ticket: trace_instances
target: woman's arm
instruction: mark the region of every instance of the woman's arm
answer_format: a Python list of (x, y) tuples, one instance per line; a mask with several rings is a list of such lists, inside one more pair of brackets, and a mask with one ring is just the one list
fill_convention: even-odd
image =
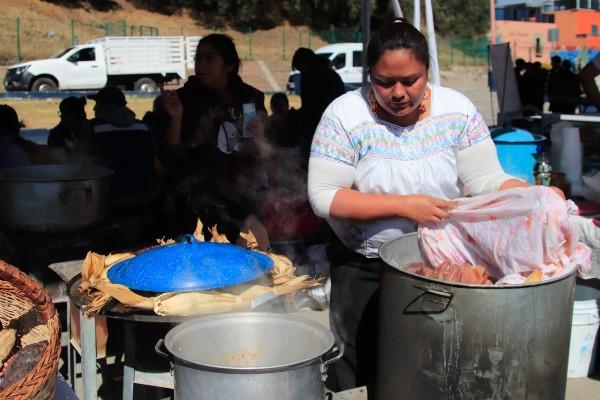
[(472, 195), (486, 194), (513, 187), (527, 187), (529, 185), (504, 172), (499, 162), (495, 146), (490, 136), (458, 152), (457, 159), (457, 163), (459, 178), (465, 186), (466, 193)]
[(322, 217), (343, 218), (363, 221), (380, 218), (393, 218), (401, 217), (408, 218), (420, 223), (437, 223), (449, 216), (449, 211), (455, 207), (456, 203), (419, 194), (403, 195), (363, 193), (352, 188), (354, 177), (354, 167), (337, 162), (316, 157), (311, 157), (309, 164), (308, 189), (310, 202), (316, 214)]
[[(489, 137), (471, 146), (459, 151), (457, 158), (459, 177), (466, 187), (467, 194), (476, 195), (490, 193), (497, 191), (520, 187), (524, 188), (532, 186), (504, 172), (498, 160), (496, 149), (492, 139)], [(561, 189), (554, 187), (550, 187), (564, 199), (565, 196)]]
[(161, 96), (161, 102), (164, 110), (170, 118), (165, 133), (165, 142), (170, 145), (178, 145), (181, 141), (181, 124), (183, 116), (183, 106), (177, 92), (169, 90), (163, 92)]

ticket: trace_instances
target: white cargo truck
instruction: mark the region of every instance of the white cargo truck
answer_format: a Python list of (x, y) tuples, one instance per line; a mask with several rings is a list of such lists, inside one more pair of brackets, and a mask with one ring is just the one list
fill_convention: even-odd
[(189, 54), (193, 51), (200, 37), (193, 37), (190, 41), (181, 36), (156, 36), (140, 37), (116, 36), (96, 39), (81, 45), (65, 49), (49, 59), (35, 60), (11, 66), (7, 69), (4, 84), (7, 91), (53, 92), (66, 90), (90, 90), (99, 89), (107, 85), (119, 86), (127, 90), (152, 92), (158, 90), (158, 84), (176, 79), (186, 79), (186, 62)]

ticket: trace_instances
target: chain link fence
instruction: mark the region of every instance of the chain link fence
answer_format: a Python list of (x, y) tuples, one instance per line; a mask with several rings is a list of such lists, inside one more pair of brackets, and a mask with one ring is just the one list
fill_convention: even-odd
[[(157, 27), (131, 24), (125, 20), (95, 22), (71, 20), (57, 21), (18, 17), (13, 19), (0, 18), (0, 27), (4, 40), (0, 40), (0, 65), (8, 65), (23, 61), (50, 57), (66, 47), (84, 43), (92, 39), (107, 36), (195, 36), (224, 31), (205, 29), (192, 29), (181, 27)], [(247, 30), (226, 32), (235, 40), (240, 57), (246, 60), (260, 59), (269, 62), (290, 61), (297, 47), (305, 47), (316, 49), (331, 43), (350, 42), (362, 42), (362, 32), (355, 28), (333, 28), (321, 31), (312, 31), (305, 28), (286, 26), (275, 29), (257, 31)], [(438, 37), (438, 56), (441, 67), (452, 65), (487, 65), (488, 39), (479, 40)]]

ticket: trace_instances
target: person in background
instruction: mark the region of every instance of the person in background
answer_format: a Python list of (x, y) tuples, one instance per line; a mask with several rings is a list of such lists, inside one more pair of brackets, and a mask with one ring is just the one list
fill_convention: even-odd
[(309, 200), (315, 213), (327, 220), (339, 240), (329, 250), (331, 273), (330, 322), (335, 336), (346, 345), (343, 357), (332, 366), (337, 391), (375, 383), (377, 344), (379, 274), (382, 264), (377, 252), (383, 243), (416, 230), (418, 224), (436, 224), (444, 221), (455, 207), (453, 200), (466, 194), (477, 195), (528, 185), (504, 172), (498, 160), (496, 149), (485, 121), (470, 100), (454, 90), (428, 83), (430, 60), (427, 38), (405, 19), (395, 19), (384, 25), (372, 38), (367, 49), (367, 62), (371, 84), (345, 94), (332, 102), (323, 115), (315, 132), (310, 155), (308, 177)]
[(48, 146), (56, 148), (69, 149), (74, 149), (78, 140), (88, 121), (85, 110), (86, 101), (85, 97), (79, 97), (69, 96), (61, 101), (59, 105), (60, 121), (55, 127), (50, 130), (48, 138)]
[(267, 138), (273, 143), (277, 145), (289, 147), (295, 140), (288, 130), (289, 128), (288, 124), (289, 106), (288, 98), (285, 93), (280, 93), (273, 94), (270, 101), (271, 112), (267, 126)]
[(92, 152), (97, 164), (103, 165), (112, 169), (114, 173), (111, 178), (111, 202), (116, 206), (133, 206), (149, 204), (155, 197), (158, 192), (159, 184), (154, 164), (156, 153), (154, 142), (148, 127), (135, 117), (135, 113), (126, 106), (127, 102), (124, 94), (119, 88), (112, 86), (107, 86), (94, 95), (87, 96), (96, 102), (94, 109), (95, 117), (90, 121), (91, 131)]
[(581, 92), (578, 76), (572, 70), (572, 65), (570, 60), (563, 60), (558, 70), (553, 74), (548, 82), (548, 95), (550, 104), (549, 111), (556, 113), (574, 114), (578, 103)]
[(587, 64), (582, 68), (579, 74), (579, 79), (584, 92), (589, 100), (596, 108), (596, 112), (600, 111), (600, 92), (596, 83), (595, 80), (598, 75), (600, 75), (600, 52)]
[(524, 99), (525, 89), (526, 85), (524, 81), (524, 76), (527, 64), (523, 58), (519, 58), (515, 60), (515, 66), (514, 68), (516, 81), (520, 99), (522, 104), (524, 104), (525, 98)]
[(17, 113), (12, 107), (2, 104), (0, 107), (0, 168), (26, 166), (32, 164), (31, 159), (24, 145), (24, 140), (19, 135), (20, 125)]
[(48, 153), (47, 146), (39, 145), (20, 136), (20, 130), (23, 125), (19, 120), (17, 113), (10, 105), (0, 105), (0, 168), (13, 167), (18, 167), (32, 165), (52, 164), (55, 160)]
[(297, 117), (299, 121), (300, 132), (299, 133), (307, 159), (312, 136), (316, 127), (327, 106), (335, 99), (345, 93), (344, 83), (339, 75), (333, 69), (329, 61), (317, 55), (310, 49), (301, 47), (296, 50), (292, 59), (292, 68), (300, 72), (300, 87), (301, 107), (298, 111)]
[(59, 105), (60, 122), (50, 130), (48, 138), (48, 145), (49, 151), (54, 160), (59, 163), (72, 163), (85, 165), (91, 162), (90, 152), (91, 148), (91, 128), (85, 110), (86, 101), (85, 97), (79, 97), (69, 96), (61, 101)]
[(198, 43), (195, 59), (195, 74), (191, 76), (183, 87), (175, 91), (165, 90), (161, 95), (162, 111), (160, 156), (167, 171), (169, 183), (165, 200), (165, 211), (175, 223), (173, 228), (181, 234), (193, 231), (196, 221), (194, 217), (200, 217), (207, 228), (216, 224), (232, 243), (238, 240), (240, 231), (252, 230), (262, 248), (269, 248), (268, 234), (260, 220), (260, 211), (266, 183), (266, 174), (262, 165), (269, 151), (264, 132), (267, 119), (263, 92), (243, 82), (239, 75), (240, 61), (235, 45), (231, 37), (221, 34), (212, 34), (204, 37)]

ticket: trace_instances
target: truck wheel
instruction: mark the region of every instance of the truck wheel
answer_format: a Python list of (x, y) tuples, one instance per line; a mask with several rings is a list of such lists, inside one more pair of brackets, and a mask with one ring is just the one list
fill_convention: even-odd
[(156, 83), (153, 79), (149, 78), (139, 78), (134, 84), (134, 90), (136, 91), (149, 92), (156, 92), (158, 91), (158, 87)]
[(32, 85), (31, 90), (33, 92), (57, 92), (58, 90), (57, 84), (51, 79), (49, 78), (43, 78), (45, 77), (36, 79)]

